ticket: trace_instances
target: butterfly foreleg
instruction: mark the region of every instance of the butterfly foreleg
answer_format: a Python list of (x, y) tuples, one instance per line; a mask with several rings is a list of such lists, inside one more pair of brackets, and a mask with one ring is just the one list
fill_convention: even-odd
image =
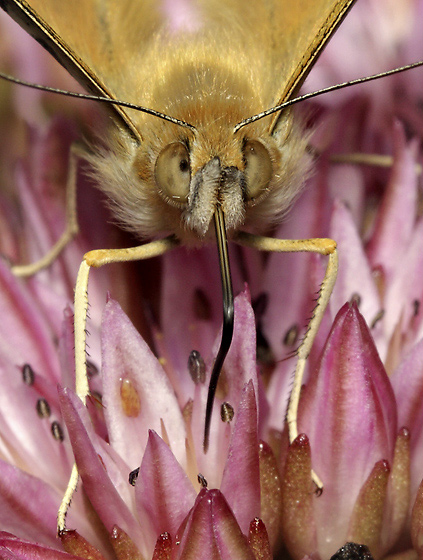
[[(76, 394), (85, 405), (89, 392), (86, 353), (86, 341), (87, 333), (86, 329), (88, 305), (88, 287), (89, 275), (91, 267), (97, 268), (106, 264), (146, 259), (161, 255), (178, 245), (177, 239), (172, 236), (136, 247), (124, 249), (102, 250), (96, 250), (86, 253), (80, 266), (75, 287), (74, 309), (75, 371), (75, 382)], [(59, 536), (66, 528), (66, 516), (73, 494), (76, 489), (78, 481), (78, 472), (76, 464), (74, 464), (68, 485), (58, 511), (57, 528)]]
[[(287, 240), (253, 235), (242, 232), (234, 240), (238, 243), (266, 251), (279, 252), (311, 252), (329, 256), (324, 278), (319, 291), (319, 295), (313, 313), (303, 340), (297, 351), (297, 361), (295, 369), (293, 384), (289, 400), (286, 417), (288, 426), (290, 444), (298, 437), (298, 429), (297, 420), (301, 389), (306, 363), (334, 287), (337, 275), (338, 265), (338, 258), (335, 240), (329, 239), (323, 239)], [(324, 486), (318, 476), (313, 472), (312, 477), (317, 487), (320, 489)]]

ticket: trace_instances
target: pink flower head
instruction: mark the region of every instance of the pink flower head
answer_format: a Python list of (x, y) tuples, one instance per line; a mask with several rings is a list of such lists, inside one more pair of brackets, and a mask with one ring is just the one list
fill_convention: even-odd
[[(0, 262), (0, 509), (0, 559), (214, 560), (290, 558), (321, 560), (350, 557), (383, 559), (395, 553), (414, 559), (422, 555), (423, 514), (422, 453), (423, 325), (422, 298), (423, 238), (418, 173), (421, 148), (409, 132), (422, 136), (419, 82), (405, 75), (366, 89), (367, 93), (342, 93), (335, 108), (323, 99), (312, 107), (313, 144), (322, 155), (305, 191), (275, 235), (286, 238), (331, 237), (337, 241), (340, 261), (338, 280), (310, 356), (300, 402), (298, 438), (289, 446), (284, 419), (294, 366), (293, 356), (303, 337), (324, 272), (324, 257), (302, 254), (265, 256), (231, 246), (232, 279), (236, 291), (234, 339), (216, 391), (208, 453), (203, 451), (204, 423), (208, 381), (219, 343), (221, 323), (220, 282), (215, 248), (177, 249), (157, 263), (142, 263), (139, 267), (93, 271), (89, 289), (89, 398), (86, 408), (75, 394), (72, 295), (77, 267), (87, 249), (131, 243), (104, 222), (99, 193), (82, 177), (79, 198), (81, 233), (49, 269), (24, 282), (11, 275), (9, 263), (37, 260), (62, 232), (64, 221), (62, 188), (66, 182), (69, 147), (76, 135), (67, 121), (57, 119), (47, 126), (38, 97), (16, 102), (15, 109), (23, 114), (35, 104), (29, 138), (12, 172), (18, 199), (0, 194), (0, 251), (9, 258)], [(423, 1), (415, 0), (400, 5), (397, 19), (388, 16), (388, 2), (363, 0), (355, 6), (336, 42), (330, 45), (309, 78), (319, 85), (349, 77), (365, 62), (362, 74), (398, 64), (420, 48), (419, 22)], [(172, 33), (197, 31), (202, 23), (192, 2), (162, 3)], [(332, 164), (331, 156), (353, 152), (393, 155), (389, 170)], [(56, 514), (75, 459), (81, 479), (67, 517), (68, 531), (56, 537)], [(13, 143), (0, 141), (0, 160), (10, 162)], [(323, 480), (323, 493), (316, 492), (312, 471)], [(379, 12), (382, 22), (376, 29), (369, 10)], [(34, 53), (34, 71), (41, 67), (43, 54)], [(96, 112), (75, 108), (92, 122)], [(22, 43), (20, 60), (26, 60), (27, 47)], [(345, 57), (346, 44), (352, 43), (351, 56)]]

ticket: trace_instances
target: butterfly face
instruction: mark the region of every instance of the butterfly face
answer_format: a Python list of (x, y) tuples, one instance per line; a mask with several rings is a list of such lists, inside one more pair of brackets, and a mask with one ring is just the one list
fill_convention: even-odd
[[(195, 132), (187, 131), (168, 123), (161, 123), (159, 135), (156, 127), (143, 126), (143, 141), (140, 145), (119, 130), (114, 130), (110, 137), (111, 143), (105, 150), (100, 150), (90, 160), (96, 171), (97, 180), (113, 202), (116, 214), (125, 226), (140, 236), (153, 236), (163, 232), (172, 233), (184, 241), (197, 242), (211, 237), (210, 226), (217, 204), (223, 209), (227, 229), (230, 233), (245, 225), (253, 225), (257, 231), (268, 227), (280, 219), (301, 187), (307, 175), (309, 162), (304, 155), (307, 137), (288, 114), (282, 117), (272, 135), (262, 122), (234, 134), (235, 121), (215, 125), (220, 111), (212, 108), (195, 121)], [(185, 114), (178, 113), (178, 118), (185, 120)]]

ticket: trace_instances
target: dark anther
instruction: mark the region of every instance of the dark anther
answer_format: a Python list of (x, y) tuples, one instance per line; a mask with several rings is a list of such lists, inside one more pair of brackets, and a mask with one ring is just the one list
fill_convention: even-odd
[(48, 403), (45, 398), (40, 398), (39, 400), (38, 398), (36, 405), (36, 409), (37, 413), (40, 418), (47, 418), (50, 416), (51, 412), (50, 407)]
[(198, 473), (197, 478), (197, 479), (199, 483), (203, 488), (207, 488), (208, 483), (204, 476), (200, 473)]
[(196, 385), (200, 383), (204, 383), (206, 375), (206, 369), (204, 361), (201, 355), (198, 351), (194, 350), (190, 353), (188, 360), (188, 370), (193, 381)]
[(53, 436), (56, 441), (62, 442), (64, 439), (64, 435), (63, 430), (59, 423), (57, 421), (53, 421), (51, 425), (51, 431)]
[(35, 378), (35, 374), (32, 368), (29, 364), (25, 364), (22, 368), (22, 375), (24, 383), (29, 386), (33, 385)]
[(140, 469), (139, 467), (129, 473), (129, 484), (133, 486), (135, 486), (136, 482), (137, 479), (139, 474)]
[(232, 420), (234, 416), (234, 410), (232, 406), (227, 402), (223, 402), (221, 406), (221, 419), (223, 422), (230, 423)]

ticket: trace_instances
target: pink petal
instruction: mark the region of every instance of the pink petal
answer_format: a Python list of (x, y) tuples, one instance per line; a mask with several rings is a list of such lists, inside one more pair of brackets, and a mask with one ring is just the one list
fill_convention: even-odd
[(198, 496), (195, 504), (184, 526), (182, 538), (178, 538), (180, 542), (175, 555), (175, 560), (232, 560), (236, 559), (249, 560), (254, 560), (254, 556), (223, 495), (219, 490), (209, 490), (203, 489)]
[(57, 512), (59, 504), (59, 495), (47, 484), (38, 478), (32, 476), (5, 462), (0, 460), (0, 525), (3, 529), (31, 540), (39, 542), (57, 548), (61, 548), (60, 542), (57, 540), (56, 527)]
[[(43, 257), (59, 238), (65, 227), (65, 215), (63, 201), (60, 190), (66, 179), (68, 150), (71, 143), (74, 139), (69, 133), (69, 126), (65, 126), (57, 120), (55, 124), (42, 133), (37, 130), (31, 129), (32, 141), (31, 153), (32, 159), (27, 158), (26, 162), (18, 167), (16, 174), (16, 182), (25, 218), (24, 227), (26, 258), (28, 262), (33, 262)], [(73, 268), (66, 266), (66, 259), (62, 254), (49, 269), (43, 271), (37, 275), (37, 281), (34, 285), (34, 292), (38, 292), (37, 285), (48, 284), (55, 297), (59, 296), (66, 299), (71, 299), (77, 266)], [(50, 304), (46, 292), (41, 290), (38, 294), (49, 308)]]
[[(181, 386), (181, 392), (186, 398), (194, 396), (194, 384), (188, 374), (187, 362), (191, 351), (198, 350), (206, 362), (211, 354), (213, 344), (221, 322), (220, 287), (219, 271), (216, 251), (215, 247), (208, 247), (203, 250), (188, 251), (184, 249), (178, 249), (164, 256), (161, 316), (161, 323), (168, 356)], [(187, 333), (181, 338), (181, 332)]]
[(315, 518), (313, 507), (314, 497), (312, 491), (311, 468), (311, 454), (310, 443), (306, 435), (300, 434), (288, 448), (285, 463), (283, 467), (282, 478), (281, 511), (281, 531), (284, 544), (295, 558), (300, 558), (313, 552), (316, 548), (316, 526), (319, 520)]
[[(386, 312), (384, 318), (385, 336), (389, 339), (399, 324), (402, 330), (407, 336), (410, 342), (416, 341), (423, 335), (422, 314), (416, 313), (415, 302), (421, 302), (423, 297), (423, 288), (421, 280), (423, 273), (423, 220), (419, 220), (415, 227), (409, 243), (397, 260), (396, 265), (397, 269), (391, 283), (387, 286), (385, 300)], [(418, 325), (412, 325), (417, 319)]]
[(148, 517), (153, 527), (155, 537), (166, 531), (174, 536), (182, 522), (195, 502), (196, 493), (187, 476), (164, 441), (154, 432), (150, 430), (147, 446), (143, 457), (135, 490), (135, 498), (138, 506)]
[[(80, 475), (84, 484), (84, 488), (90, 500), (108, 531), (112, 531), (114, 525), (118, 525), (138, 544), (143, 545), (144, 541), (140, 528), (135, 519), (122, 498), (121, 494), (114, 485), (110, 476), (117, 476), (112, 470), (112, 463), (101, 449), (97, 451), (90, 440), (94, 436), (86, 410), (79, 398), (74, 395), (69, 389), (61, 390), (60, 397), (61, 406), (68, 430)], [(87, 427), (91, 432), (90, 437), (87, 431)], [(121, 485), (125, 488), (122, 480)], [(130, 487), (128, 482), (126, 488)]]
[(257, 424), (257, 405), (251, 380), (244, 389), (242, 398), (236, 414), (236, 418), (227, 460), (220, 488), (234, 514), (243, 533), (247, 536), (252, 519), (261, 515), (260, 498), (260, 481)]
[(268, 444), (261, 440), (259, 447), (260, 485), (261, 514), (261, 518), (265, 525), (271, 547), (273, 548), (277, 541), (279, 534), (281, 518), (282, 492), (282, 483), (277, 460), (272, 450)]
[(348, 520), (361, 487), (376, 462), (383, 459), (392, 461), (397, 427), (396, 406), (393, 391), (364, 320), (355, 306), (346, 304), (338, 313), (321, 360), (320, 369), (311, 379), (303, 398), (299, 429), (309, 435), (313, 452), (313, 468), (322, 479), (324, 486), (324, 493), (315, 503), (319, 544), (324, 555), (329, 554), (345, 542)]
[(389, 182), (378, 214), (374, 231), (367, 249), (368, 256), (373, 267), (382, 266), (389, 281), (398, 264), (398, 260), (406, 249), (410, 241), (415, 222), (417, 198), (417, 178), (415, 169), (416, 151), (416, 146), (407, 146), (403, 126), (397, 121), (393, 129), (394, 152), (394, 161)]
[[(56, 386), (44, 379), (36, 372), (33, 381), (24, 382), (22, 369), (13, 365), (0, 358), (0, 380), (2, 388), (0, 392), (0, 429), (2, 436), (0, 440), (0, 450), (3, 457), (11, 463), (57, 487), (62, 487), (72, 465), (72, 454), (68, 440), (61, 441), (54, 438), (52, 432), (53, 422), (62, 423), (60, 412)], [(46, 401), (51, 412), (48, 416), (40, 417), (37, 411), (39, 399)], [(52, 464), (56, 464), (56, 469), (51, 469)]]
[[(203, 444), (205, 409), (208, 388), (207, 384), (197, 386), (197, 393), (193, 405), (192, 428), (195, 447), (198, 451), (197, 456), (198, 468), (208, 481), (210, 486), (219, 486), (224, 464), (226, 460), (229, 441), (229, 435), (233, 428), (233, 423), (227, 424), (220, 419), (220, 407), (224, 401), (230, 404), (234, 409), (236, 416), (238, 405), (241, 399), (244, 386), (251, 380), (256, 398), (259, 393), (256, 358), (256, 338), (254, 314), (252, 310), (248, 294), (244, 292), (235, 298), (235, 320), (233, 341), (224, 365), (219, 382), (212, 419), (210, 434), (210, 445), (207, 455), (201, 452)], [(216, 342), (220, 344), (220, 336)], [(217, 343), (214, 348), (217, 353)]]
[(243, 396), (245, 384), (251, 381), (256, 400), (259, 392), (257, 373), (256, 354), (256, 334), (254, 313), (251, 304), (249, 292), (246, 290), (235, 297), (235, 321), (233, 338), (231, 348), (225, 361), (224, 368), (227, 377), (228, 389), (225, 399), (230, 403), (238, 403)]
[(10, 534), (5, 532), (0, 532), (0, 559), (5, 560), (81, 560), (80, 558), (55, 549), (46, 547), (42, 545), (33, 543), (25, 540), (21, 540)]
[[(68, 173), (69, 147), (76, 137), (72, 124), (62, 119), (54, 119), (49, 127), (42, 129), (30, 129), (30, 150), (23, 164), (19, 165), (16, 174), (16, 183), (19, 193), (19, 200), (23, 208), (22, 213), (24, 218), (21, 244), (25, 247), (25, 262), (33, 262), (44, 256), (59, 238), (65, 227), (64, 191)], [(91, 246), (81, 233), (46, 270), (41, 271), (27, 282), (29, 289), (40, 306), (52, 329), (59, 333), (61, 317), (57, 312), (73, 299), (73, 290), (77, 272), (82, 256)], [(87, 208), (89, 213), (90, 236), (102, 235), (102, 243), (105, 243), (105, 226), (97, 221), (104, 216), (104, 212), (98, 206), (98, 191), (93, 198), (94, 188), (79, 176), (78, 181), (78, 221), (84, 235), (87, 228), (85, 227)], [(91, 323), (90, 332), (94, 323), (99, 324), (102, 306), (98, 306), (99, 300), (103, 305), (106, 292), (98, 279), (106, 274), (96, 272), (90, 282)], [(96, 211), (92, 212), (93, 206), (97, 206)], [(90, 352), (96, 352), (93, 347)]]
[(343, 203), (337, 202), (334, 206), (331, 223), (330, 236), (337, 241), (339, 257), (339, 271), (334, 290), (330, 302), (333, 317), (339, 308), (347, 301), (351, 300), (354, 295), (360, 299), (359, 309), (370, 326), (382, 307), (371, 269), (364, 251), (363, 245), (350, 213)]
[(162, 421), (171, 449), (182, 466), (185, 460), (185, 427), (179, 405), (175, 397), (174, 391), (165, 372), (147, 345), (140, 336), (116, 302), (111, 299), (105, 307), (102, 331), (103, 363), (102, 362), (104, 411), (111, 445), (133, 469), (139, 464), (147, 443), (149, 428), (162, 434)]
[(255, 557), (261, 560), (271, 560), (273, 557), (270, 545), (268, 536), (265, 525), (261, 519), (256, 518), (250, 523), (249, 536), (249, 544), (254, 552)]
[(381, 533), (383, 525), (383, 517), (386, 494), (389, 479), (390, 469), (387, 461), (381, 460), (376, 463), (361, 489), (357, 500), (355, 504), (348, 531), (347, 541), (366, 544), (375, 557), (381, 557), (380, 543)]
[(25, 363), (30, 363), (34, 370), (41, 373), (45, 377), (57, 383), (59, 367), (56, 350), (53, 343), (53, 334), (48, 323), (44, 318), (43, 313), (23, 282), (14, 277), (4, 263), (0, 260), (0, 315), (8, 320), (0, 322), (0, 349), (3, 356), (7, 356), (14, 364), (21, 366)]
[[(178, 389), (183, 397), (183, 406), (187, 399), (193, 397), (195, 386), (187, 372), (188, 357), (193, 349), (199, 351), (208, 366), (215, 357), (212, 349), (222, 322), (221, 281), (216, 246), (207, 246), (201, 249), (192, 249), (180, 248), (165, 255), (163, 259), (164, 267), (163, 276), (161, 316), (161, 325), (166, 348), (166, 353), (178, 378)], [(234, 290), (236, 294), (243, 286), (241, 281), (234, 250), (230, 251)], [(181, 333), (185, 334), (182, 338)]]
[(422, 405), (423, 399), (423, 339), (412, 348), (412, 349), (405, 357), (392, 376), (391, 381), (398, 405), (398, 425), (406, 427), (410, 430), (411, 438), (410, 443), (412, 460), (411, 467), (411, 492), (413, 497), (423, 477), (423, 409)]

